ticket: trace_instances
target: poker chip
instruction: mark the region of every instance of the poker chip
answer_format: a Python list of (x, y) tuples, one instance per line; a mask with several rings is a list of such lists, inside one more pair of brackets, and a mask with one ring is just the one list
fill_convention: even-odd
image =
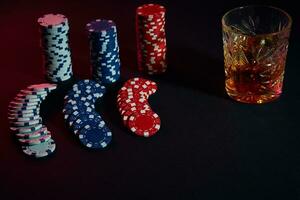
[(73, 130), (76, 135), (77, 133), (77, 132), (81, 130), (84, 126), (88, 124), (94, 126), (92, 127), (98, 126), (102, 127), (106, 124), (105, 123), (100, 116), (100, 115), (94, 112), (92, 113), (84, 113), (79, 116), (71, 125)]
[(51, 139), (51, 133), (49, 132), (45, 133), (47, 134), (43, 134), (37, 137), (31, 138), (25, 139), (27, 138), (19, 138), (18, 141), (23, 144), (26, 144), (31, 146), (32, 145), (36, 145), (46, 142)]
[(42, 84), (37, 84), (31, 85), (27, 87), (27, 90), (35, 91), (39, 92), (40, 91), (45, 91), (49, 92), (57, 88), (57, 85), (55, 84), (44, 83)]
[(125, 82), (118, 92), (117, 99), (117, 104), (119, 112), (120, 112), (123, 124), (133, 133), (139, 136), (148, 137), (155, 135), (159, 131), (161, 123), (159, 116), (152, 110), (150, 105), (148, 101), (149, 96), (153, 94), (157, 91), (157, 85), (155, 82), (141, 78), (137, 77), (128, 80)]
[(120, 77), (120, 64), (119, 49), (117, 35), (117, 31), (116, 24), (111, 20), (97, 19), (90, 22), (86, 25), (86, 29), (88, 33), (89, 42), (90, 48), (90, 59), (92, 71), (92, 76), (94, 80), (100, 83), (105, 84), (110, 84), (116, 82)]
[[(65, 101), (63, 110), (64, 118), (66, 123), (70, 129), (75, 135), (79, 135), (79, 139), (83, 145), (90, 148), (99, 149), (105, 148), (111, 141), (112, 133), (106, 125), (102, 118), (95, 110), (95, 104), (98, 98), (101, 98), (104, 94), (106, 90), (105, 87), (93, 80), (84, 79), (86, 80), (81, 80), (76, 83), (72, 87), (67, 93), (64, 98)], [(96, 135), (91, 135), (93, 133)]]
[(148, 137), (154, 135), (160, 129), (160, 125), (161, 125), (160, 119), (157, 114), (153, 112), (149, 112), (143, 113), (135, 112), (129, 117), (128, 122), (128, 126), (132, 132), (136, 133), (136, 134), (141, 136)]
[(167, 50), (165, 28), (165, 16), (166, 10), (163, 6), (156, 4), (144, 4), (146, 5), (139, 6), (136, 10), (136, 27), (137, 49), (138, 69), (151, 75), (154, 74), (160, 74), (165, 72), (167, 68), (166, 55)]
[(41, 129), (33, 132), (25, 133), (17, 133), (16, 136), (21, 139), (31, 139), (35, 138), (35, 139), (48, 133), (48, 131), (46, 127), (44, 125)]
[(89, 125), (86, 125), (80, 130), (78, 136), (81, 143), (85, 146), (89, 148), (96, 149), (101, 149), (106, 148), (111, 141), (112, 139), (112, 134), (110, 130), (106, 127), (102, 127), (96, 126), (98, 127), (93, 127)]
[(51, 138), (51, 134), (43, 124), (43, 120), (40, 116), (40, 106), (50, 92), (51, 92), (58, 87), (54, 84), (43, 83), (39, 84), (31, 85), (24, 89), (20, 90), (14, 99), (9, 103), (8, 108), (8, 118), (10, 126), (10, 130), (14, 133), (18, 142), (22, 145), (23, 152), (28, 155), (31, 155), (35, 157), (43, 157), (52, 153), (55, 149), (55, 143)]
[(27, 126), (36, 125), (42, 123), (42, 119), (40, 118), (36, 120), (24, 121), (13, 121), (10, 123), (14, 126), (19, 127)]
[(29, 145), (23, 145), (22, 148), (23, 152), (27, 155), (32, 157), (39, 158), (45, 157), (51, 154), (55, 151), (56, 147), (56, 145), (53, 139), (49, 139), (48, 141), (35, 145), (27, 146)]
[[(44, 62), (45, 70), (45, 75), (46, 79), (50, 81), (55, 83), (65, 81), (69, 79), (73, 76), (72, 67), (71, 57), (71, 53), (69, 45), (69, 38), (68, 40), (69, 30), (68, 19), (64, 15), (58, 14), (46, 14), (38, 19), (40, 29), (41, 37), (41, 47), (43, 51)], [(46, 87), (51, 91), (51, 87)], [(36, 90), (40, 90), (37, 87)]]

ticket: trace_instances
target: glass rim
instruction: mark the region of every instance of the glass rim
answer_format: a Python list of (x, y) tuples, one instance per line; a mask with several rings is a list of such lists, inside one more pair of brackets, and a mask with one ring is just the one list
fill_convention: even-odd
[(263, 36), (268, 35), (268, 36), (272, 35), (276, 35), (286, 31), (287, 30), (291, 29), (292, 23), (292, 18), (289, 13), (288, 13), (284, 10), (280, 8), (272, 6), (266, 5), (249, 5), (245, 6), (242, 6), (231, 9), (224, 14), (222, 18), (222, 26), (228, 28), (231, 26), (226, 25), (225, 20), (226, 16), (232, 12), (234, 11), (252, 7), (253, 8), (257, 7), (262, 8), (270, 8), (278, 11), (284, 14), (288, 19), (288, 25), (279, 31), (267, 33), (257, 34), (253, 36), (252, 35), (248, 35), (240, 33), (238, 33), (238, 34), (255, 37), (259, 36)]

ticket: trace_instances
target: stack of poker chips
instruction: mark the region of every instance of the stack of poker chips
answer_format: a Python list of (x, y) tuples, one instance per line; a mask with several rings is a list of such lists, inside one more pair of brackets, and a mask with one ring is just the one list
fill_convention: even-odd
[(92, 21), (85, 26), (88, 32), (89, 43), (90, 47), (90, 57), (92, 69), (92, 78), (98, 82), (104, 84), (110, 84), (115, 82), (119, 79), (120, 75), (120, 66), (119, 49), (117, 35), (117, 31), (115, 23), (110, 20), (106, 20), (99, 19)]
[(138, 69), (151, 75), (154, 74), (160, 74), (166, 71), (167, 67), (166, 56), (167, 47), (166, 43), (165, 24), (165, 14), (166, 10), (163, 6), (155, 4), (147, 4), (141, 6), (137, 8), (136, 13), (137, 52), (138, 60)]
[(148, 102), (149, 96), (155, 93), (157, 89), (157, 86), (155, 82), (140, 78), (135, 78), (128, 80), (118, 92), (117, 101), (118, 108), (122, 118), (124, 124), (130, 131), (139, 136), (148, 137), (155, 135), (159, 131), (161, 123), (160, 117), (152, 110)]
[(106, 125), (99, 114), (95, 110), (95, 106), (96, 100), (104, 95), (105, 91), (105, 87), (92, 80), (82, 80), (73, 85), (72, 89), (68, 91), (67, 95), (65, 97), (65, 102), (63, 112), (65, 121), (68, 126), (71, 130), (79, 139), (81, 143), (85, 146), (89, 148), (96, 149), (102, 149), (108, 146), (112, 139), (112, 133)]
[(45, 73), (46, 79), (52, 82), (56, 83), (60, 82), (65, 81), (71, 78), (73, 74), (72, 69), (71, 55), (68, 36), (69, 36), (69, 30), (68, 19), (64, 16), (60, 14), (47, 14), (37, 20), (40, 26), (41, 38), (41, 46), (43, 50), (44, 61)]
[(10, 124), (10, 130), (12, 130), (20, 144), (22, 145), (22, 149), (25, 154), (37, 158), (44, 157), (49, 155), (55, 151), (56, 146), (53, 139), (51, 137), (51, 133), (47, 129), (42, 123), (42, 119), (40, 115), (40, 106), (42, 102), (52, 90), (56, 89), (56, 84), (44, 84), (40, 84), (28, 86), (26, 89), (21, 90), (13, 100), (9, 103), (8, 112), (8, 117)]

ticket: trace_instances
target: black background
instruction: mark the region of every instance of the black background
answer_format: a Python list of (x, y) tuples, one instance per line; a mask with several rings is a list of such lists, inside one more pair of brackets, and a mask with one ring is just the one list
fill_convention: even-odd
[(221, 17), (229, 9), (243, 5), (261, 3), (257, 1), (177, 1), (152, 1), (163, 4), (167, 9), (167, 28), (169, 71), (164, 76), (150, 78), (158, 82), (159, 90), (150, 99), (151, 106), (161, 116), (162, 128), (158, 135), (147, 139), (132, 136), (123, 127), (115, 105), (116, 92), (122, 82), (112, 86), (97, 108), (113, 132), (113, 143), (107, 150), (94, 152), (89, 151), (76, 142), (76, 137), (66, 129), (61, 112), (64, 92), (69, 86), (64, 86), (47, 100), (42, 106), (45, 123), (50, 130), (57, 145), (56, 153), (47, 159), (39, 160), (28, 159), (21, 151), (18, 144), (12, 138), (8, 128), (7, 115), (7, 103), (15, 96), (18, 90), (32, 84), (44, 82), (37, 18), (46, 13), (63, 13), (69, 18), (71, 28), (70, 37), (75, 76), (82, 79), (90, 77), (88, 43), (84, 28), (86, 23), (97, 18), (113, 19), (117, 24), (122, 65), (122, 81), (136, 75), (135, 24), (134, 19), (136, 6), (150, 1), (111, 0), (79, 1), (27, 1), (1, 1), (0, 8), (1, 107), (0, 154), (0, 199), (148, 199), (300, 199), (299, 136), (300, 89), (299, 84), (300, 68), (298, 59), (300, 54), (299, 7), (290, 1), (264, 1), (264, 4), (277, 6), (289, 12), (294, 19), (290, 43), (284, 85), (284, 92), (280, 99), (274, 102), (262, 105), (250, 105), (234, 102), (225, 95), (224, 84), (223, 54), (221, 32)]

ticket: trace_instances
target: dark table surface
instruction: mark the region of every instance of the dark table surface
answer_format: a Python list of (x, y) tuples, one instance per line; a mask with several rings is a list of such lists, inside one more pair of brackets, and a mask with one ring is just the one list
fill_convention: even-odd
[[(285, 1), (268, 1), (264, 3), (281, 7), (291, 14), (294, 20), (293, 29), (291, 37), (284, 83), (284, 92), (279, 100), (263, 105), (250, 105), (234, 102), (225, 95), (224, 84), (223, 55), (220, 18), (230, 8), (247, 4), (256, 4), (260, 1), (235, 2), (231, 1), (208, 1), (204, 2), (171, 0), (158, 2), (167, 7), (167, 27), (169, 70), (164, 76), (149, 78), (158, 82), (159, 91), (149, 99), (153, 109), (161, 116), (162, 128), (157, 136), (147, 139), (132, 136), (123, 127), (115, 105), (116, 92), (125, 79), (139, 75), (136, 71), (135, 28), (135, 7), (148, 1), (115, 0), (79, 1), (19, 1), (0, 1), (1, 77), (0, 168), (0, 199), (136, 199), (300, 199), (299, 112), (300, 95), (299, 78), (300, 73), (299, 58), (300, 47), (299, 14), (296, 3)], [(64, 92), (69, 86), (65, 86), (42, 105), (44, 119), (57, 145), (56, 153), (47, 159), (39, 160), (28, 159), (21, 151), (18, 144), (12, 138), (8, 128), (7, 115), (7, 103), (15, 96), (18, 90), (32, 84), (44, 82), (37, 18), (46, 13), (63, 13), (69, 18), (71, 27), (70, 34), (74, 72), (77, 79), (90, 78), (88, 42), (84, 29), (86, 23), (97, 18), (113, 19), (117, 24), (122, 65), (122, 80), (111, 87), (97, 108), (113, 132), (113, 143), (106, 151), (90, 152), (79, 144), (73, 134), (66, 129), (61, 111)]]

